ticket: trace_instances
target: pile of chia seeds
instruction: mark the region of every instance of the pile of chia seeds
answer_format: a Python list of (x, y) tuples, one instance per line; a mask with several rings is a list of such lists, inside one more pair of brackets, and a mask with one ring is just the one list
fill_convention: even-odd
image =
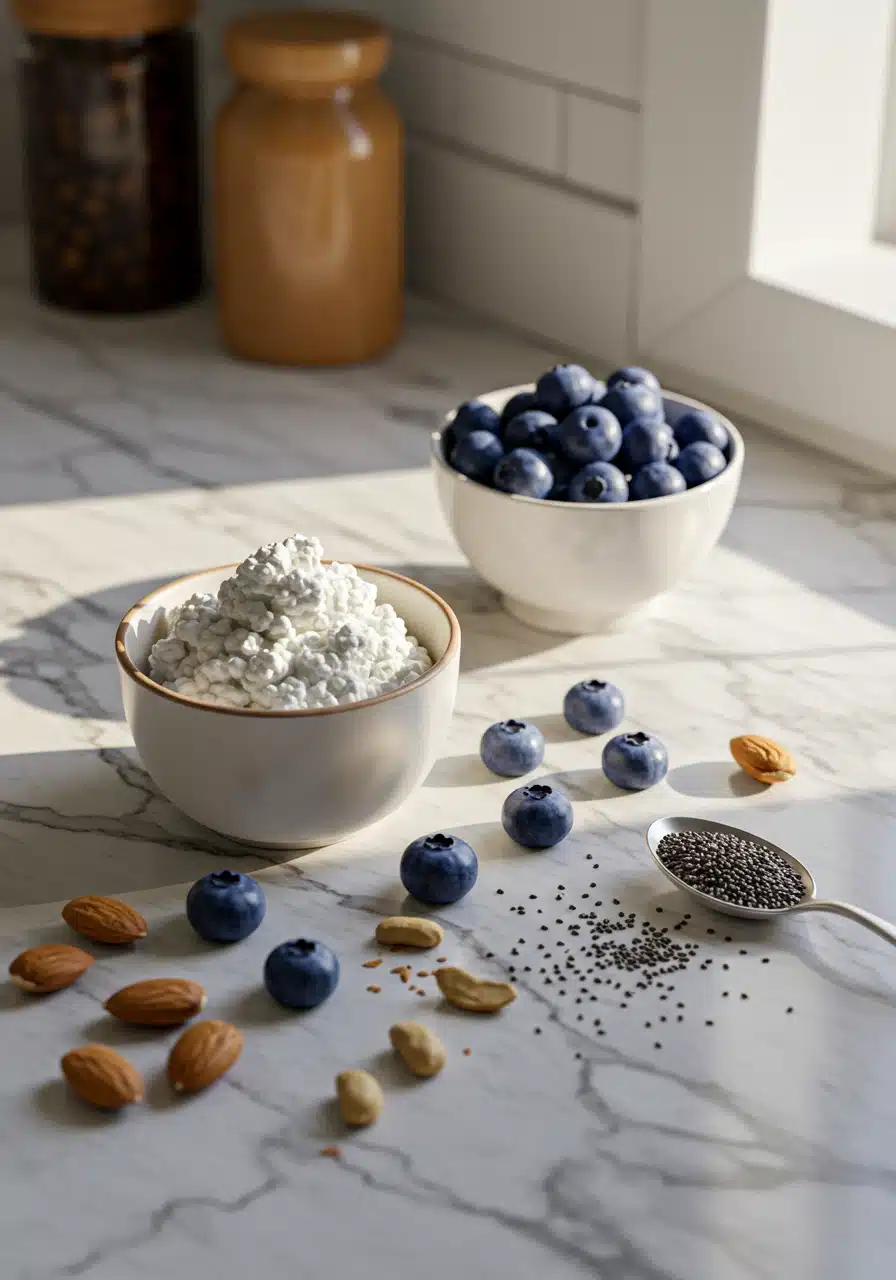
[[(562, 1007), (569, 1011), (560, 1017), (582, 1025), (581, 1031), (601, 1038), (611, 1032), (620, 1013), (645, 1019), (642, 1026), (654, 1050), (662, 1050), (668, 1036), (697, 1026), (711, 1028), (717, 1024), (703, 994), (692, 1012), (676, 991), (675, 981), (693, 967), (707, 975), (716, 960), (722, 984), (732, 986), (714, 993), (727, 1005), (749, 1001), (749, 992), (739, 988), (754, 965), (747, 948), (739, 945), (737, 953), (717, 950), (737, 940), (689, 914), (654, 905), (650, 920), (624, 908), (620, 898), (602, 899), (597, 881), (590, 881), (585, 892), (572, 891), (559, 882), (552, 896), (529, 893), (527, 903), (508, 903), (510, 913), (518, 918), (523, 932), (509, 949), (508, 978), (543, 988), (558, 1017)], [(712, 938), (716, 955), (707, 955), (697, 937)], [(534, 1025), (534, 1035), (541, 1036), (542, 1026)], [(591, 853), (584, 856), (599, 871)], [(759, 963), (769, 965), (770, 957), (763, 956)], [(497, 887), (496, 894), (503, 897), (506, 890)], [(793, 1014), (793, 1005), (784, 1011)]]
[(657, 854), (664, 866), (687, 885), (721, 901), (748, 908), (779, 909), (794, 906), (805, 898), (806, 890), (801, 877), (780, 854), (765, 846), (729, 833), (687, 830), (665, 835), (658, 844)]

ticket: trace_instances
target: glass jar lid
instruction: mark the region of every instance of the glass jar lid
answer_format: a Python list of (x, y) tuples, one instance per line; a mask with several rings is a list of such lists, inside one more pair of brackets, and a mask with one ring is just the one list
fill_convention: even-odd
[(389, 38), (383, 25), (361, 14), (318, 11), (294, 11), (254, 15), (235, 20), (225, 29), (224, 44), (225, 54), (234, 73), (240, 79), (285, 90), (292, 87), (299, 93), (325, 92), (335, 86), (355, 84), (375, 78), (384, 66), (389, 48)]
[(198, 6), (198, 0), (12, 0), (12, 9), (20, 24), (27, 30), (35, 34), (91, 38), (116, 38), (146, 34), (183, 25), (192, 19)]

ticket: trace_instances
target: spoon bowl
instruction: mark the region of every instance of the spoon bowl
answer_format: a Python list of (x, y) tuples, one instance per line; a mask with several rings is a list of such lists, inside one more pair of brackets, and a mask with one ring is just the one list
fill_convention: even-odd
[[(824, 911), (843, 916), (875, 932), (879, 936), (896, 945), (896, 926), (861, 908), (848, 903), (818, 899), (814, 880), (808, 869), (787, 851), (771, 842), (748, 831), (707, 819), (681, 816), (669, 816), (653, 821), (646, 834), (646, 841), (653, 860), (664, 876), (686, 894), (710, 910), (735, 917), (760, 921), (769, 921), (797, 912)], [(750, 841), (779, 855), (801, 878), (805, 892), (802, 900), (790, 906), (772, 909), (747, 907), (727, 902), (688, 885), (665, 866), (659, 855), (659, 845), (664, 836), (685, 831), (710, 834), (726, 834)]]
[[(653, 859), (662, 873), (680, 889), (698, 900), (706, 907), (725, 914), (748, 919), (767, 920), (784, 915), (816, 897), (815, 881), (807, 868), (785, 850), (769, 841), (732, 826), (700, 818), (671, 816), (656, 820), (647, 831), (646, 840)], [(694, 831), (709, 834), (726, 834), (749, 840), (779, 855), (802, 879), (805, 891), (802, 902), (791, 907), (766, 909), (737, 905), (714, 897), (687, 884), (666, 867), (658, 853), (659, 845), (664, 836), (684, 831)]]

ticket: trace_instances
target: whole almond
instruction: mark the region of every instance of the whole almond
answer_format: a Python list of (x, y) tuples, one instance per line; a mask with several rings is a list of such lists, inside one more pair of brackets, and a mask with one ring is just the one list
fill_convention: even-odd
[(183, 1032), (170, 1052), (167, 1070), (169, 1081), (175, 1091), (193, 1093), (205, 1089), (225, 1074), (240, 1056), (243, 1046), (243, 1035), (237, 1028), (223, 1021), (210, 1019), (196, 1023)]
[(390, 1029), (389, 1034), (391, 1043), (410, 1070), (419, 1077), (426, 1078), (434, 1076), (442, 1070), (446, 1061), (446, 1051), (439, 1037), (424, 1025), (409, 1021), (395, 1024)]
[(73, 984), (94, 962), (94, 957), (76, 947), (65, 944), (46, 944), (25, 950), (13, 960), (9, 967), (10, 980), (21, 989), (31, 994), (44, 994), (57, 991)]
[(62, 908), (62, 918), (76, 932), (97, 942), (116, 945), (124, 945), (146, 937), (148, 931), (145, 919), (129, 905), (117, 899), (95, 895), (87, 895), (72, 900)]
[(750, 776), (763, 783), (773, 784), (790, 780), (796, 774), (796, 763), (790, 751), (769, 738), (759, 735), (743, 735), (730, 740), (731, 753), (736, 763)]
[(96, 1107), (112, 1110), (143, 1100), (144, 1087), (141, 1075), (128, 1060), (111, 1048), (97, 1044), (89, 1044), (65, 1054), (61, 1061), (62, 1072), (74, 1092), (84, 1101)]
[(444, 937), (444, 930), (437, 922), (419, 917), (393, 916), (380, 921), (376, 929), (376, 940), (384, 944), (401, 945), (424, 949), (432, 948), (441, 943)]
[(105, 1009), (114, 1016), (128, 1023), (145, 1026), (164, 1026), (179, 1025), (200, 1013), (206, 1002), (206, 993), (200, 984), (188, 980), (172, 978), (159, 978), (137, 982), (118, 991), (105, 1002)]
[(382, 1090), (377, 1080), (369, 1073), (362, 1070), (345, 1070), (336, 1077), (337, 1100), (342, 1117), (347, 1124), (359, 1127), (373, 1124), (382, 1111), (384, 1100)]
[(479, 978), (456, 966), (447, 966), (435, 971), (436, 981), (444, 997), (452, 1004), (467, 1011), (491, 1013), (499, 1010), (516, 999), (516, 990), (513, 984)]

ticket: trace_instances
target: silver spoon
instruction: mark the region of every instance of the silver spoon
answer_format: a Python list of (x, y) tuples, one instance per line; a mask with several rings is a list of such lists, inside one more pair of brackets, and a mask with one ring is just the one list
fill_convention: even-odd
[[(647, 845), (655, 862), (662, 873), (681, 890), (712, 910), (733, 916), (762, 921), (768, 921), (793, 913), (807, 911), (826, 911), (846, 917), (866, 927), (891, 943), (896, 944), (896, 926), (857, 906), (840, 901), (817, 899), (815, 881), (808, 869), (784, 849), (745, 830), (701, 818), (669, 816), (659, 819), (652, 823), (646, 834)], [(728, 834), (752, 841), (780, 855), (801, 878), (805, 889), (804, 899), (792, 906), (770, 909), (739, 906), (714, 897), (688, 885), (665, 866), (658, 854), (659, 843), (665, 835), (684, 831)]]

